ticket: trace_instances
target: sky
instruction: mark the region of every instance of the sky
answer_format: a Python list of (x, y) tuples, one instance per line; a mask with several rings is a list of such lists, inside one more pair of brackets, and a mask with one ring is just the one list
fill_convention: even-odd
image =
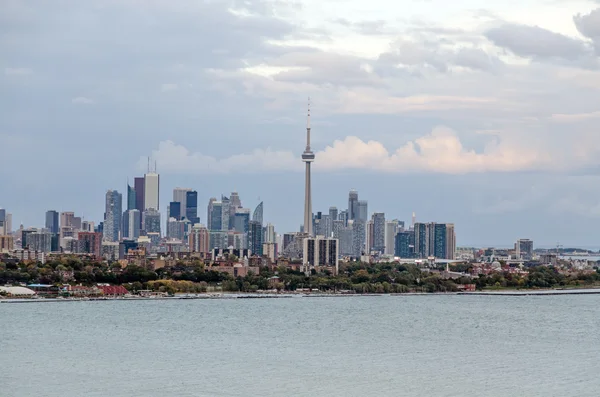
[(458, 246), (508, 246), (519, 238), (532, 238), (537, 246), (600, 246), (597, 237), (600, 209), (600, 1), (508, 0), (502, 2), (427, 0), (192, 1), (188, 0), (21, 1), (5, 0), (0, 5), (0, 206), (13, 214), (13, 225), (43, 226), (45, 210), (73, 211), (89, 220), (102, 221), (106, 189), (125, 191), (127, 182), (146, 171), (148, 155), (155, 159), (161, 178), (161, 210), (164, 215), (174, 187), (189, 187), (198, 190), (200, 219), (205, 222), (208, 199), (237, 190), (246, 208), (265, 202), (265, 217), (280, 233), (297, 230), (303, 219), (304, 175), (300, 155), (304, 149), (307, 103), (311, 97), (312, 145), (317, 157), (313, 167), (313, 210), (327, 212), (331, 205), (345, 210), (350, 188), (369, 203), (369, 212), (384, 211), (387, 218), (409, 221), (414, 211), (418, 221), (455, 223)]

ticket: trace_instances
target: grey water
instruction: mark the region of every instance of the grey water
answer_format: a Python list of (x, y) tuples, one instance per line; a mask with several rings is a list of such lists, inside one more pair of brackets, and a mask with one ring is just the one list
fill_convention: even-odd
[(0, 304), (0, 397), (65, 396), (337, 396), (599, 396), (600, 389), (600, 295), (522, 297), (431, 295), (327, 298), (206, 300), (106, 301), (51, 303)]

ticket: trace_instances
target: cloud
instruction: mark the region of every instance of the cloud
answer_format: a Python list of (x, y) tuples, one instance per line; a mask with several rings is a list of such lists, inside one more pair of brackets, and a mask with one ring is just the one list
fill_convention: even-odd
[(94, 102), (94, 100), (93, 99), (81, 96), (79, 97), (77, 97), (73, 98), (71, 102), (74, 104), (83, 104), (81, 105), (93, 104)]
[[(503, 143), (495, 139), (489, 142), (483, 150), (479, 152), (464, 147), (455, 132), (445, 127), (437, 127), (430, 134), (406, 143), (394, 151), (390, 151), (380, 142), (374, 140), (366, 141), (354, 136), (349, 136), (342, 140), (337, 140), (323, 150), (316, 153), (315, 170), (326, 172), (345, 170), (364, 170), (389, 173), (401, 173), (424, 172), (450, 174), (493, 172), (510, 172), (540, 169), (555, 169), (556, 160), (542, 151), (528, 150)], [(299, 155), (292, 152), (267, 149), (257, 149), (249, 153), (231, 156), (221, 159), (199, 153), (194, 153), (182, 145), (178, 145), (171, 141), (163, 141), (152, 155), (162, 172), (195, 173), (259, 173), (269, 171), (298, 171), (303, 168)], [(143, 169), (146, 160), (140, 159), (138, 166)]]
[(594, 112), (585, 113), (571, 114), (554, 114), (551, 116), (551, 120), (556, 122), (563, 123), (571, 123), (585, 121), (592, 119), (600, 118), (600, 111), (596, 111)]
[(575, 15), (573, 19), (578, 31), (583, 35), (591, 39), (594, 43), (596, 54), (600, 56), (600, 8), (597, 8), (588, 14), (584, 15), (580, 14)]
[(27, 68), (5, 68), (4, 70), (4, 74), (7, 75), (18, 75), (16, 76), (29, 75), (33, 73), (32, 69)]
[(503, 25), (489, 29), (484, 33), (487, 38), (495, 44), (500, 47), (506, 48), (515, 54), (522, 57), (543, 58), (560, 58), (568, 60), (578, 60), (588, 55), (588, 50), (583, 42), (555, 32), (536, 26), (530, 26), (511, 23), (505, 23)]

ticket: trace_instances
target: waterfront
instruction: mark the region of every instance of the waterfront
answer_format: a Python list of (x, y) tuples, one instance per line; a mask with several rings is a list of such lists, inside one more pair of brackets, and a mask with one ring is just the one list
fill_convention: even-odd
[(599, 388), (600, 319), (597, 314), (600, 297), (593, 295), (502, 297), (443, 295), (352, 297), (345, 299), (252, 299), (77, 302), (67, 305), (0, 305), (0, 332), (3, 336), (0, 352), (4, 367), (0, 375), (0, 396), (152, 396), (167, 395), (190, 396), (450, 396), (468, 395), (491, 396), (595, 396)]

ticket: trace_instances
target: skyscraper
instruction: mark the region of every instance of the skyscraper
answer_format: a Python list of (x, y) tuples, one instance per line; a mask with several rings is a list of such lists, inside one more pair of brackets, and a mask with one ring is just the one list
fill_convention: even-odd
[(159, 175), (155, 172), (148, 172), (144, 177), (144, 184), (145, 188), (144, 197), (144, 202), (145, 210), (151, 210), (160, 211), (159, 200)]
[(310, 102), (309, 105), (307, 119), (307, 131), (306, 148), (302, 155), (302, 161), (306, 164), (305, 179), (305, 189), (304, 212), (304, 232), (310, 236), (314, 235), (313, 234), (312, 207), (311, 182), (311, 163), (315, 160), (315, 156), (310, 147), (310, 134), (311, 130), (310, 123)]
[(366, 200), (359, 200), (357, 206), (357, 214), (355, 214), (355, 219), (365, 222), (368, 220), (368, 205)]
[(114, 242), (119, 241), (119, 234), (122, 224), (121, 215), (122, 217), (122, 196), (117, 190), (110, 190), (106, 192), (105, 219), (103, 234), (103, 241)]
[(185, 213), (185, 217), (189, 220), (192, 225), (196, 224), (200, 222), (198, 215), (198, 195), (197, 191), (186, 191)]
[(207, 226), (210, 231), (222, 231), (222, 202), (215, 199), (211, 198), (209, 202), (207, 218), (210, 223)]
[(253, 212), (252, 221), (258, 222), (262, 227), (263, 221), (263, 208), (264, 210), (263, 202), (260, 202)]
[(141, 216), (140, 212), (136, 209), (132, 209), (124, 212), (123, 218), (123, 222), (122, 237), (130, 239), (137, 239), (140, 235)]
[(169, 203), (167, 216), (169, 217), (167, 218), (175, 218), (176, 220), (180, 220), (182, 219), (181, 214), (182, 213), (181, 208), (182, 203), (177, 201), (173, 201)]
[(356, 190), (352, 189), (349, 193), (348, 203), (347, 216), (347, 220), (355, 220), (358, 214), (358, 193)]
[(404, 231), (396, 233), (394, 240), (395, 242), (394, 255), (404, 259), (406, 259), (414, 257), (414, 248), (411, 244), (411, 242), (414, 238), (414, 231)]
[(352, 224), (352, 256), (356, 258), (360, 258), (362, 254), (363, 254), (365, 250), (366, 230), (366, 222), (359, 220), (354, 220)]
[(258, 222), (253, 220), (249, 224), (249, 248), (252, 254), (262, 256), (263, 252), (263, 230), (262, 225)]
[(200, 224), (197, 224), (193, 226), (188, 238), (189, 242), (189, 247), (192, 252), (197, 252), (207, 254), (210, 252), (210, 237), (208, 229), (204, 225)]
[[(188, 216), (186, 215), (187, 205), (187, 193), (193, 190), (189, 188), (182, 188), (178, 187), (173, 190), (173, 202), (180, 202), (180, 213), (175, 218), (180, 220)], [(172, 216), (174, 215), (169, 215)]]
[(50, 233), (58, 234), (59, 232), (59, 213), (54, 210), (50, 210), (46, 212), (46, 216), (45, 227)]
[(276, 241), (276, 237), (274, 225), (270, 223), (268, 223), (265, 228), (265, 232), (264, 241), (266, 243), (275, 243)]
[(385, 221), (385, 255), (395, 255), (395, 241), (396, 235), (401, 229), (400, 225), (400, 221), (397, 220)]
[(135, 188), (131, 186), (128, 183), (127, 188), (127, 210), (131, 210), (136, 208), (136, 198), (137, 200)]
[(145, 181), (144, 177), (134, 177), (134, 188), (136, 200), (135, 208), (142, 213), (145, 209)]
[(221, 229), (222, 231), (226, 231), (230, 230), (230, 201), (228, 197), (224, 196), (222, 196), (221, 203), (222, 201), (221, 214)]
[(383, 254), (385, 251), (385, 217), (385, 213), (377, 212), (372, 215), (373, 227), (373, 250)]

